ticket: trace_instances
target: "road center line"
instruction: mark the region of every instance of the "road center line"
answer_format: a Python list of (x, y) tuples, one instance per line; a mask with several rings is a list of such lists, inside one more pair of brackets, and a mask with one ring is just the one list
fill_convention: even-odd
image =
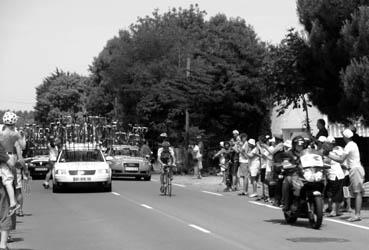
[(152, 207), (145, 204), (141, 204), (141, 206), (146, 208), (149, 209), (154, 209)]
[(191, 224), (187, 225), (202, 232), (209, 234), (212, 233), (210, 231), (198, 226), (193, 224)]
[(186, 186), (181, 184), (173, 183), (173, 185), (185, 188)]
[(207, 191), (203, 191), (201, 192), (205, 193), (217, 196), (224, 196), (221, 194)]
[(116, 192), (111, 192), (113, 195), (120, 196), (120, 194)]

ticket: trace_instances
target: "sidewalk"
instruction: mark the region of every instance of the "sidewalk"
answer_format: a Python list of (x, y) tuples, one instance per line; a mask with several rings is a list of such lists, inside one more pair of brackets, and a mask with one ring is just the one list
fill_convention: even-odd
[[(197, 190), (215, 192), (223, 194), (223, 195), (236, 196), (241, 191), (229, 192), (223, 192), (225, 185), (221, 184), (222, 178), (221, 176), (211, 176), (203, 177), (200, 179), (194, 178), (193, 176), (183, 175), (175, 175), (172, 183), (183, 185), (187, 187), (197, 189)], [(363, 203), (363, 208), (361, 212), (361, 216), (362, 220), (358, 222), (354, 222), (353, 224), (365, 226), (369, 226), (369, 200), (366, 200), (364, 204)], [(334, 220), (345, 222), (352, 215), (348, 212), (342, 214), (342, 216), (329, 218), (329, 219)], [(254, 201), (257, 199), (243, 196), (239, 199), (246, 199), (250, 201)], [(261, 187), (262, 186), (258, 185), (258, 192), (261, 196)], [(261, 203), (266, 203), (263, 201), (258, 201)], [(352, 201), (352, 205), (355, 205), (354, 201)], [(251, 185), (248, 189), (251, 190)]]

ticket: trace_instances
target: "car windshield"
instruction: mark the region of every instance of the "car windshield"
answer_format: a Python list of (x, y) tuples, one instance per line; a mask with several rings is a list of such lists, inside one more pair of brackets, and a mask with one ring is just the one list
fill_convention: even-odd
[(138, 150), (133, 150), (128, 148), (125, 148), (121, 149), (115, 149), (111, 150), (111, 151), (110, 155), (113, 156), (130, 156), (137, 157), (139, 155)]
[(34, 149), (34, 155), (37, 156), (43, 155), (47, 155), (49, 154), (49, 150), (46, 148), (36, 148), (38, 149)]
[(98, 150), (80, 150), (82, 151), (74, 150), (63, 150), (59, 160), (62, 162), (94, 162), (99, 161), (103, 162), (104, 160), (102, 155), (100, 151)]

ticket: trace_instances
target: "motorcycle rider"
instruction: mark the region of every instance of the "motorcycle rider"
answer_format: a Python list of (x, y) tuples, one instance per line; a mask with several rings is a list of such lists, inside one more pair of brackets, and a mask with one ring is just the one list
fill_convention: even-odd
[[(306, 145), (304, 138), (301, 136), (296, 136), (292, 141), (292, 149), (289, 151), (285, 153), (285, 160), (282, 164), (285, 169), (290, 169), (294, 168), (299, 165), (300, 165), (300, 153), (305, 149)], [(290, 206), (290, 202), (291, 202), (290, 196), (292, 188), (292, 176), (288, 175), (284, 178), (282, 186), (282, 201), (283, 209), (284, 211), (288, 211)]]
[[(160, 189), (161, 193), (164, 193), (164, 166), (169, 166), (167, 165), (174, 166), (175, 166), (176, 161), (174, 151), (169, 142), (169, 141), (164, 140), (166, 141), (163, 141), (162, 146), (158, 149), (157, 158), (158, 162), (159, 162), (161, 167), (160, 174), (160, 181), (161, 185)], [(170, 171), (170, 178), (172, 178), (172, 171)]]

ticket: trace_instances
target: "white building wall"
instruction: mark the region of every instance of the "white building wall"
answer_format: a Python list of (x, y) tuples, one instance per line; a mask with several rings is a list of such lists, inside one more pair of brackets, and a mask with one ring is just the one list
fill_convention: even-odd
[[(285, 139), (290, 139), (295, 136), (299, 134), (303, 134), (304, 129), (305, 113), (302, 108), (293, 109), (291, 105), (282, 116), (277, 116), (277, 108), (273, 108), (272, 112), (271, 123), (271, 131), (274, 136), (282, 137)], [(328, 121), (327, 116), (322, 114), (317, 108), (313, 107), (309, 107), (308, 109), (311, 129), (314, 136), (318, 131), (316, 124), (318, 119), (324, 119), (328, 126)]]

